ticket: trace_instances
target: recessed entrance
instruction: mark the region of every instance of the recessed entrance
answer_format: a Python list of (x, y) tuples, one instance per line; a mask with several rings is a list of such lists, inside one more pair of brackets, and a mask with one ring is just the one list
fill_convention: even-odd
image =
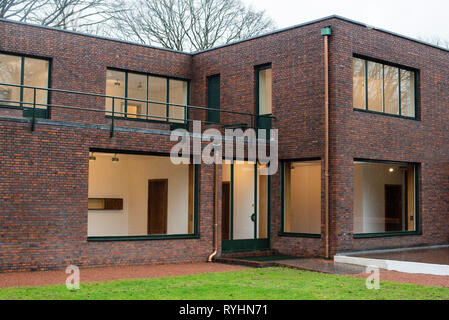
[(232, 252), (249, 251), (269, 249), (269, 234), (268, 230), (269, 222), (269, 177), (260, 175), (259, 172), (260, 166), (254, 163), (246, 162), (240, 162), (233, 164), (223, 164), (222, 203), (222, 250), (225, 252)]

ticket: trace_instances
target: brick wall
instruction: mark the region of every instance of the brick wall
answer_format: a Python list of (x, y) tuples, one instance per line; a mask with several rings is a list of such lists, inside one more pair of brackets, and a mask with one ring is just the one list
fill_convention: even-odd
[[(449, 239), (449, 210), (448, 201), (449, 189), (448, 162), (449, 90), (449, 52), (428, 46), (338, 19), (332, 19), (333, 33), (330, 46), (331, 110), (331, 208), (333, 252), (448, 244)], [(420, 209), (422, 236), (413, 236), (355, 240), (353, 236), (353, 158), (420, 163), (421, 168), (420, 185)], [(352, 59), (353, 53), (419, 69), (419, 104), (421, 120), (417, 121), (354, 111), (352, 105)]]
[[(331, 174), (331, 236), (333, 253), (347, 251), (447, 243), (449, 235), (448, 221), (449, 215), (447, 195), (449, 190), (448, 165), (449, 89), (449, 53), (339, 19), (332, 18), (270, 35), (192, 55), (47, 29), (0, 21), (0, 51), (50, 58), (52, 88), (105, 93), (106, 68), (111, 67), (191, 80), (191, 104), (206, 107), (206, 77), (219, 73), (221, 77), (221, 109), (248, 112), (255, 112), (255, 66), (271, 62), (273, 70), (273, 110), (280, 139), (279, 153), (282, 161), (324, 157), (324, 80), (322, 27), (332, 25), (333, 31), (330, 43)], [(214, 168), (203, 165), (200, 172), (200, 239), (129, 242), (87, 242), (88, 153), (91, 148), (167, 153), (172, 145), (167, 135), (119, 131), (111, 140), (109, 130), (45, 124), (38, 124), (35, 133), (30, 132), (28, 123), (0, 120), (0, 271), (61, 268), (71, 264), (84, 266), (205, 261), (212, 250), (214, 196), (213, 192)], [(414, 162), (421, 164), (420, 212), (423, 235), (359, 240), (353, 238), (353, 158)], [(421, 121), (402, 119), (354, 111), (352, 107), (352, 57), (355, 53), (420, 69), (420, 107)], [(272, 177), (271, 202), (271, 246), (282, 253), (300, 256), (324, 256), (324, 224), (322, 228), (323, 239), (279, 237), (281, 214), (280, 173)], [(111, 123), (101, 114), (53, 109), (51, 120), (103, 124)], [(50, 102), (90, 108), (105, 108), (103, 99), (54, 95)], [(117, 125), (123, 127), (168, 130), (169, 125), (118, 120)], [(247, 118), (235, 116), (222, 116), (223, 123), (249, 122)], [(0, 117), (20, 116), (16, 110), (0, 109)], [(194, 116), (205, 119), (205, 112), (196, 112)]]

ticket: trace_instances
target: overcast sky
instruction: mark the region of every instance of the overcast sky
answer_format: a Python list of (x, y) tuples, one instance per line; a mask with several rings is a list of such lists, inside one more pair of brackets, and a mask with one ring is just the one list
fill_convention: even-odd
[(267, 14), (276, 22), (278, 28), (282, 28), (335, 14), (390, 31), (415, 38), (422, 37), (438, 37), (449, 41), (449, 0), (377, 0), (373, 1), (355, 0), (314, 0), (310, 1), (298, 0), (242, 0), (248, 5), (252, 5), (256, 8), (266, 10)]

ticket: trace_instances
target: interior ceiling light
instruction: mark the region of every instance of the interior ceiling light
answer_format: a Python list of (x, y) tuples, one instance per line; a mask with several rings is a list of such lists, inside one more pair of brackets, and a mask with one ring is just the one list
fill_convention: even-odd
[(117, 155), (116, 153), (112, 159), (113, 162), (119, 162), (119, 157), (118, 159)]
[(142, 82), (139, 82), (138, 87), (137, 87), (139, 90), (143, 88)]
[(113, 84), (116, 86), (121, 86), (121, 84), (119, 80), (117, 79), (115, 83)]
[(391, 173), (393, 173), (395, 171), (394, 168), (390, 168), (389, 171)]
[(95, 161), (96, 160), (96, 156), (95, 158), (94, 153), (90, 153), (89, 160), (91, 161)]

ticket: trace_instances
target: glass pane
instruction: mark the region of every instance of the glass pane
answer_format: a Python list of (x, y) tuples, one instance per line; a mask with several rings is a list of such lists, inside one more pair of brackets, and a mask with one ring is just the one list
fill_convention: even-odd
[(193, 166), (187, 165), (174, 165), (168, 157), (164, 157), (140, 155), (130, 155), (120, 154), (115, 156), (120, 160), (113, 163), (112, 159), (115, 155), (107, 153), (95, 153), (96, 160), (89, 162), (88, 197), (92, 199), (111, 198), (118, 198), (123, 199), (123, 207), (119, 210), (88, 211), (88, 236), (135, 236), (156, 235), (185, 235), (194, 233), (194, 173)]
[(195, 198), (195, 167), (192, 163), (189, 166), (189, 184), (188, 191), (189, 189), (188, 200), (188, 234), (194, 234), (195, 215), (194, 214), (195, 210), (195, 206), (194, 202)]
[(263, 167), (260, 165), (258, 165), (258, 188), (257, 193), (258, 197), (257, 210), (257, 239), (268, 239), (268, 187), (269, 189), (268, 180), (268, 175), (260, 175), (260, 169)]
[(259, 115), (268, 115), (272, 114), (272, 69), (259, 70)]
[(222, 225), (221, 229), (222, 233), (222, 240), (231, 240), (231, 234), (230, 236), (231, 230), (231, 165), (224, 163), (222, 167)]
[[(24, 58), (24, 85), (28, 86), (44, 88), (48, 88), (49, 61), (40, 59)], [(26, 89), (25, 87), (23, 94), (24, 107), (33, 107), (34, 95), (33, 89)], [(48, 104), (48, 92), (45, 90), (36, 90), (36, 104)], [(44, 109), (48, 108), (44, 105), (36, 105), (37, 108)]]
[(353, 61), (353, 107), (357, 109), (361, 109), (366, 110), (366, 77), (365, 60), (354, 58)]
[[(20, 86), (21, 78), (21, 57), (14, 56), (8, 55), (0, 54), (0, 83), (16, 84)], [(16, 87), (4, 86), (0, 86), (0, 104), (5, 105), (16, 106), (20, 106), (20, 103), (18, 103), (20, 100), (20, 88)], [(16, 103), (10, 101), (17, 101)]]
[(384, 66), (384, 79), (385, 101), (385, 112), (390, 114), (399, 115), (399, 69), (394, 67), (388, 66)]
[[(125, 72), (118, 71), (112, 70), (107, 70), (106, 91), (106, 96), (119, 97), (125, 97)], [(124, 106), (125, 100), (119, 99), (114, 99), (114, 112), (124, 112)], [(113, 98), (106, 98), (106, 111), (113, 111), (112, 110)], [(116, 116), (125, 116), (122, 114), (116, 114)], [(109, 112), (108, 115), (113, 114)]]
[[(148, 87), (148, 99), (152, 101), (159, 102), (167, 102), (167, 78), (154, 77), (150, 76), (148, 82), (149, 80)], [(167, 113), (167, 108), (165, 104), (150, 103), (148, 107), (148, 114), (155, 117), (149, 117), (150, 120), (166, 121)]]
[(384, 164), (361, 162), (354, 163), (354, 230), (355, 234), (377, 233), (411, 231), (415, 231), (415, 167), (411, 165)]
[(313, 162), (304, 162), (288, 163), (285, 165), (284, 186), (284, 232), (288, 233), (321, 234), (321, 164), (319, 160)]
[(255, 226), (252, 217), (255, 213), (255, 171), (255, 164), (246, 162), (244, 163), (236, 162), (234, 166), (234, 194), (233, 227), (233, 233), (234, 237), (233, 240), (245, 240), (254, 239), (255, 233)]
[(130, 73), (128, 73), (128, 83), (127, 90), (128, 88), (127, 101), (127, 117), (134, 118), (146, 118), (147, 108), (146, 102), (134, 101), (129, 99), (147, 100), (147, 76), (145, 75)]
[[(187, 105), (187, 81), (173, 80), (171, 79), (169, 83), (169, 102), (180, 105)], [(186, 111), (184, 107), (171, 106), (169, 108), (169, 115), (171, 122), (178, 122), (183, 123), (185, 118), (185, 111)], [(174, 120), (179, 119), (181, 120)]]
[(413, 117), (417, 116), (415, 114), (415, 76), (414, 72), (407, 71), (405, 70), (401, 70), (401, 111), (403, 116)]
[(372, 62), (368, 61), (368, 109), (372, 111), (383, 112), (383, 68), (382, 64)]

